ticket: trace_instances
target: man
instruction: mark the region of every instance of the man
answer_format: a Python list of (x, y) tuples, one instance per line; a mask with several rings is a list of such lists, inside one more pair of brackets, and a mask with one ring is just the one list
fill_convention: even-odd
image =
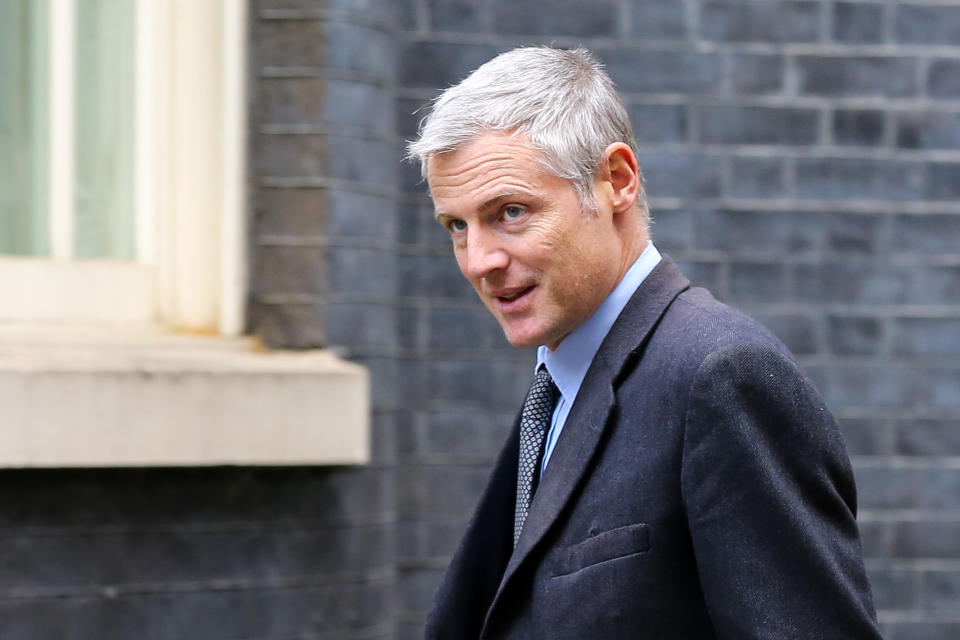
[(763, 327), (689, 284), (675, 265), (649, 242), (647, 205), (630, 122), (609, 78), (587, 52), (525, 47), (497, 56), (439, 97), (409, 152), (421, 161), (439, 221), (450, 233), (458, 265), (515, 347), (539, 346), (535, 382), (437, 594), (426, 637), (439, 639), (516, 638), (836, 639), (879, 639), (855, 521), (855, 487), (836, 424), (784, 346)]

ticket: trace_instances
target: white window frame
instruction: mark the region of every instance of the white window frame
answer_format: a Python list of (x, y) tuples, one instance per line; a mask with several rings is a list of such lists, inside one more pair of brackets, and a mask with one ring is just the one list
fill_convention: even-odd
[(245, 192), (246, 115), (246, 3), (235, 0), (136, 0), (136, 167), (135, 172), (136, 260), (73, 260), (73, 88), (72, 57), (76, 0), (44, 0), (50, 3), (50, 210), (50, 258), (0, 256), (0, 323), (15, 323), (160, 325), (169, 329), (237, 336), (242, 332), (246, 283)]

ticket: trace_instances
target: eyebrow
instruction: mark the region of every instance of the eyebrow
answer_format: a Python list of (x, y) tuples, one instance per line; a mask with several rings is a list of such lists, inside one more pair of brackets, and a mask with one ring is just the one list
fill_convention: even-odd
[[(523, 191), (506, 191), (497, 194), (487, 199), (478, 207), (477, 211), (484, 211), (501, 201), (520, 196), (527, 197), (531, 197), (530, 193)], [(455, 217), (454, 214), (449, 213), (441, 209), (435, 209), (434, 218), (438, 220), (443, 217)]]

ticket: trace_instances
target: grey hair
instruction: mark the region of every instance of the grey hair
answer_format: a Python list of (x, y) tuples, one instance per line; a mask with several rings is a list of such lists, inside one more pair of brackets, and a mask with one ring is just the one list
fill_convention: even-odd
[[(461, 82), (445, 90), (433, 103), (431, 112), (421, 120), (418, 139), (408, 144), (408, 158), (419, 160), (423, 177), (427, 175), (427, 164), (431, 156), (451, 151), (489, 131), (499, 131), (528, 136), (541, 153), (545, 168), (558, 177), (570, 180), (578, 193), (582, 205), (594, 209), (593, 183), (607, 146), (615, 142), (625, 143), (636, 153), (637, 149), (628, 115), (611, 79), (591, 53), (585, 49), (564, 50), (548, 47), (523, 47), (501, 54), (482, 65)], [(642, 215), (647, 218), (647, 206), (641, 174), (638, 201)]]

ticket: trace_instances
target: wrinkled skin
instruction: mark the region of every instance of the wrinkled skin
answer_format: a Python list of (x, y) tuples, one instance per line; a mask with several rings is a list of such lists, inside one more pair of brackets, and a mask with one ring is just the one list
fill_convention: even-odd
[(432, 156), (428, 164), (428, 181), (438, 221), (449, 230), (459, 268), (499, 323), (510, 343), (520, 348), (544, 344), (553, 349), (596, 310), (645, 247), (647, 238), (636, 204), (638, 173), (634, 156), (627, 146), (617, 143), (607, 148), (606, 160), (594, 184), (596, 211), (583, 211), (573, 184), (546, 171), (538, 151), (525, 137), (491, 131), (453, 151)]

